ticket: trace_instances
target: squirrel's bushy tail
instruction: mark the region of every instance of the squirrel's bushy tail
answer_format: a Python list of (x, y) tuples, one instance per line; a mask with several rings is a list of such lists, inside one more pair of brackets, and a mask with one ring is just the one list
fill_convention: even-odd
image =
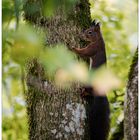
[(110, 119), (109, 117), (110, 113), (109, 104), (108, 100), (106, 96), (89, 96), (87, 97), (86, 98), (87, 104), (86, 108), (87, 114), (88, 130), (89, 129), (90, 140), (107, 140), (109, 132), (110, 126)]

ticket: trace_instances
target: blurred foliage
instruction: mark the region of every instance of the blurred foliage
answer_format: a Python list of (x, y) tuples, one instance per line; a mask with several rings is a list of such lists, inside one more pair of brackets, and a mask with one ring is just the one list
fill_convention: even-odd
[[(89, 84), (95, 87), (98, 92), (102, 95), (106, 94), (110, 90), (121, 86), (121, 82), (120, 81), (111, 71), (107, 69), (103, 66), (99, 69), (95, 71), (96, 70), (90, 70), (89, 72), (88, 68), (85, 63), (79, 60), (80, 61), (76, 61), (74, 56), (72, 52), (68, 51), (65, 46), (64, 46), (60, 44), (52, 48), (47, 48), (41, 53), (40, 57), (38, 57), (45, 67), (47, 72), (47, 76), (48, 74), (50, 78), (54, 78), (54, 79), (56, 83), (57, 84), (65, 87), (66, 85), (68, 86), (72, 85), (69, 83), (78, 81), (82, 83)], [(103, 83), (107, 83), (105, 84), (103, 86)], [(108, 78), (108, 81), (105, 80)], [(102, 85), (102, 89), (101, 87), (100, 85)], [(67, 53), (67, 57), (66, 55)]]
[(78, 0), (63, 0), (59, 1), (55, 0), (44, 0), (42, 1), (43, 5), (42, 7), (43, 15), (46, 16), (52, 16), (57, 8), (57, 7), (61, 6), (59, 7), (63, 7), (64, 11), (67, 13), (75, 4)]
[[(74, 57), (71, 53), (64, 49), (63, 45), (59, 44), (55, 49), (48, 49), (44, 50), (43, 45), (44, 33), (41, 31), (38, 32), (35, 28), (30, 25), (26, 24), (23, 20), (23, 8), (26, 1), (18, 0), (13, 1), (7, 0), (3, 0), (2, 3), (2, 61), (3, 65), (2, 69), (3, 75), (2, 81), (3, 87), (2, 94), (3, 102), (3, 124), (2, 128), (3, 132), (2, 140), (11, 140), (15, 139), (22, 140), (28, 140), (28, 128), (26, 114), (26, 104), (24, 100), (24, 94), (23, 94), (25, 87), (23, 79), (23, 68), (25, 63), (27, 59), (34, 57), (40, 58), (40, 60), (50, 74), (56, 72), (55, 80), (61, 82), (66, 79), (71, 80), (71, 76), (75, 80), (79, 79), (83, 82), (95, 82), (95, 78), (93, 81), (91, 77), (95, 77), (95, 74), (92, 75), (88, 73), (88, 71), (83, 62), (76, 62)], [(124, 1), (116, 0), (117, 1), (109, 0), (102, 0), (96, 1), (90, 0), (91, 4), (91, 12), (92, 18), (98, 19), (102, 23), (102, 27), (103, 35), (105, 40), (108, 62), (108, 69), (114, 72), (121, 80), (121, 84), (120, 88), (109, 93), (108, 96), (111, 103), (111, 134), (115, 131), (117, 124), (122, 121), (123, 117), (123, 103), (126, 83), (129, 69), (134, 51), (137, 46), (137, 1), (130, 0), (129, 2), (125, 0)], [(43, 6), (42, 4), (42, 15), (52, 16), (57, 5), (63, 5), (67, 9), (74, 6), (75, 0), (64, 0), (60, 1), (52, 0), (47, 0)], [(35, 5), (32, 5), (26, 8), (32, 15), (39, 11), (40, 5), (43, 0), (39, 0), (41, 1), (37, 1)], [(108, 77), (108, 71), (106, 71), (101, 78), (105, 81)], [(50, 65), (50, 62), (54, 64), (54, 66)], [(96, 75), (99, 76), (102, 72), (100, 73)], [(114, 77), (113, 74), (110, 79)], [(60, 81), (60, 74), (61, 78), (62, 81)]]
[[(78, 0), (58, 0), (60, 1), (54, 0), (35, 0), (29, 1), (31, 0), (26, 0), (24, 3), (24, 4), (23, 8), (25, 12), (27, 15), (35, 18), (39, 16), (47, 17), (51, 17), (50, 18), (58, 11), (55, 10), (59, 7), (63, 7), (63, 9), (66, 15), (67, 15), (68, 11), (69, 13), (70, 11), (74, 6), (77, 1), (80, 1)], [(26, 18), (26, 15), (25, 16)]]

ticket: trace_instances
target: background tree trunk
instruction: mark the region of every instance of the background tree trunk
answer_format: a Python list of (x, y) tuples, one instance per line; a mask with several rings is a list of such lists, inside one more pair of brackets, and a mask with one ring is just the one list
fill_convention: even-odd
[(137, 49), (135, 56), (134, 56), (130, 71), (129, 76), (129, 82), (128, 80), (127, 90), (125, 98), (124, 107), (124, 134), (125, 140), (138, 140), (138, 51)]
[[(28, 89), (27, 94), (26, 92), (27, 109), (29, 124), (29, 139), (34, 140), (53, 140), (57, 139), (78, 140), (83, 139), (88, 140), (88, 129), (86, 125), (86, 119), (85, 108), (83, 103), (80, 97), (80, 94), (78, 90), (79, 85), (74, 83), (73, 88), (64, 90), (56, 88), (52, 81), (49, 81), (47, 77), (43, 68), (35, 58), (27, 64), (26, 70), (27, 74), (26, 81)], [(82, 29), (89, 27), (91, 23), (90, 10), (90, 6), (88, 0), (80, 0), (72, 10), (68, 16), (65, 16), (65, 12), (60, 6), (56, 11), (55, 16), (50, 19), (41, 16), (40, 12), (35, 14), (31, 15), (26, 11), (26, 6), (31, 5), (37, 1), (35, 0), (31, 1), (27, 1), (25, 5), (25, 19), (33, 23), (38, 26), (41, 26), (47, 33), (46, 45), (48, 46), (54, 44), (62, 42), (68, 47), (74, 46), (79, 47), (83, 45), (81, 41), (78, 36)]]

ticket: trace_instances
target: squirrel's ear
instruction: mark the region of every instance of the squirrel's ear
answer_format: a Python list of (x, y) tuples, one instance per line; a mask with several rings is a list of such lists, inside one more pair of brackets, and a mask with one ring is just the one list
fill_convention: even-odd
[(94, 26), (96, 25), (96, 20), (93, 20), (91, 25)]
[(101, 25), (99, 21), (97, 24), (96, 22), (95, 28), (96, 30), (100, 30), (100, 25)]
[(98, 22), (97, 21), (96, 26), (100, 26), (101, 24), (102, 23)]

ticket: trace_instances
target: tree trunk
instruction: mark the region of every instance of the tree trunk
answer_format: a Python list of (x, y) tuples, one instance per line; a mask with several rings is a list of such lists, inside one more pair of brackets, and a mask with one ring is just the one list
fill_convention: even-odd
[[(27, 76), (26, 81), (28, 89), (27, 94), (26, 92), (27, 109), (29, 124), (29, 139), (34, 140), (53, 140), (57, 139), (64, 140), (64, 139), (71, 140), (81, 140), (79, 139), (89, 140), (88, 135), (88, 129), (86, 125), (85, 103), (82, 102), (78, 89), (80, 85), (78, 83), (73, 85), (73, 88), (69, 89), (63, 89), (56, 88), (52, 81), (47, 78), (46, 73), (43, 67), (39, 63), (37, 59), (34, 59), (27, 64)], [(90, 10), (89, 4), (88, 0), (80, 0), (73, 9), (68, 16), (65, 16), (63, 9), (60, 6), (57, 10), (55, 16), (50, 19), (43, 17), (42, 19), (41, 14), (30, 15), (25, 11), (25, 19), (43, 28), (47, 31), (47, 39), (46, 44), (49, 45), (56, 44), (62, 42), (68, 47), (74, 46), (79, 47), (83, 45), (83, 42), (79, 39), (78, 34), (85, 28), (89, 27), (91, 23)], [(26, 2), (25, 8), (30, 2), (30, 4), (37, 1), (36, 0)]]
[(127, 90), (125, 98), (124, 109), (124, 134), (125, 140), (138, 140), (138, 51), (137, 49), (135, 56), (134, 56), (130, 71), (129, 75), (129, 79), (127, 87)]

